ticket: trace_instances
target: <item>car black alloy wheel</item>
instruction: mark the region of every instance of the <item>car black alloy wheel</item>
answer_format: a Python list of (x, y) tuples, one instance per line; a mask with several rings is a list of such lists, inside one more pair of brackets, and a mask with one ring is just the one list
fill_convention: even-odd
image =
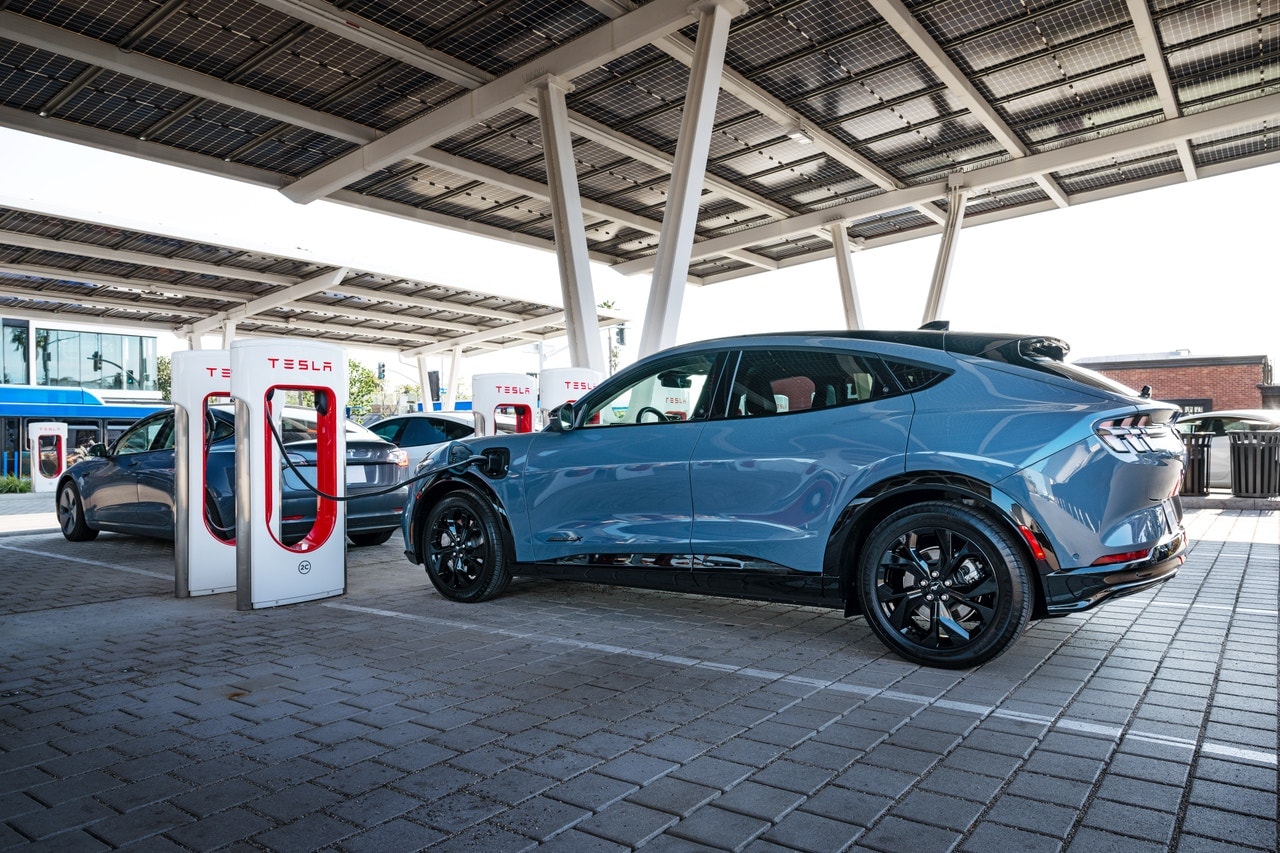
[(1032, 598), (1027, 562), (1020, 544), (1011, 533), (971, 507), (945, 502), (932, 502), (905, 508), (889, 516), (874, 529), (863, 553), (857, 587), (863, 611), (871, 628), (884, 643), (904, 657), (926, 665), (953, 668), (974, 667), (999, 655), (1019, 637), (1030, 620)]
[(455, 493), (443, 499), (428, 513), (423, 529), (422, 553), (429, 578), (437, 590), (444, 596), (452, 600), (471, 603), (485, 601), (497, 596), (507, 587), (511, 576), (506, 560), (502, 530), (495, 513), (486, 501), (470, 493)]
[(82, 499), (75, 485), (67, 480), (60, 486), (57, 497), (56, 508), (58, 522), (65, 539), (72, 542), (89, 541), (96, 538), (99, 531), (89, 527), (85, 518)]

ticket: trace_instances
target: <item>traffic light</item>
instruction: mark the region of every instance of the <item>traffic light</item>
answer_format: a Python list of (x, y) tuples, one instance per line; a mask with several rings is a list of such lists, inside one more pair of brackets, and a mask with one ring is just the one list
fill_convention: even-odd
[(101, 371), (103, 360), (100, 351), (94, 351), (91, 357), (93, 371)]
[(378, 362), (376, 374), (378, 379), (381, 380), (385, 379), (385, 364), (382, 362)]

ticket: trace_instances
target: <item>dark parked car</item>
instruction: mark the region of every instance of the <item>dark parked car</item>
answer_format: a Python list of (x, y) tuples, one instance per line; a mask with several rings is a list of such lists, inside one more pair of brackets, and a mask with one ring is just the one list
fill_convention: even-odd
[(879, 639), (902, 656), (929, 665), (968, 668), (1008, 649), (1033, 618), (1077, 613), (1114, 596), (1143, 591), (1175, 575), (1186, 546), (1180, 498), (1184, 446), (1170, 424), (1179, 410), (1064, 362), (1067, 344), (1049, 338), (923, 330), (762, 335), (710, 341), (671, 349), (642, 361), (557, 411), (544, 431), (450, 442), (427, 457), (406, 509), (403, 529), (409, 560), (423, 564), (436, 590), (452, 600), (477, 603), (500, 594), (514, 574), (580, 580), (834, 607), (864, 615)]
[[(136, 422), (109, 447), (95, 445), (84, 460), (70, 467), (59, 481), (56, 493), (56, 510), (63, 536), (72, 541), (92, 540), (102, 530), (171, 539), (174, 535), (174, 412), (167, 409)], [(205, 511), (209, 527), (225, 540), (235, 536), (235, 417), (230, 408), (210, 407), (205, 426), (208, 436)], [(356, 424), (346, 421), (346, 475), (348, 496), (381, 491), (402, 480), (408, 454)], [(405, 488), (364, 497), (346, 503), (346, 534), (353, 544), (365, 547), (384, 543), (396, 532), (406, 497)], [(283, 474), (281, 537), (287, 544), (302, 539), (314, 524), (317, 496), (287, 467)], [(280, 437), (299, 471), (314, 468), (316, 415), (311, 410), (290, 408), (283, 413)]]

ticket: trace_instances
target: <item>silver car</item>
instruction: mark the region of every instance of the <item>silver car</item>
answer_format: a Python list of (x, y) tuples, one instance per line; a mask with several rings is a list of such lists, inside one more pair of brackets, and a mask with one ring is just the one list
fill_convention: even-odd
[(412, 471), (431, 449), (441, 444), (469, 437), (475, 433), (475, 423), (473, 415), (467, 412), (419, 412), (388, 417), (368, 425), (368, 429), (379, 437), (396, 445), (408, 454), (409, 465), (405, 473)]
[(1203, 432), (1211, 433), (1209, 460), (1209, 488), (1232, 489), (1232, 472), (1229, 434), (1249, 430), (1262, 430), (1269, 431), (1280, 430), (1280, 410), (1250, 409), (1212, 411), (1183, 417), (1178, 420), (1177, 426), (1182, 433)]

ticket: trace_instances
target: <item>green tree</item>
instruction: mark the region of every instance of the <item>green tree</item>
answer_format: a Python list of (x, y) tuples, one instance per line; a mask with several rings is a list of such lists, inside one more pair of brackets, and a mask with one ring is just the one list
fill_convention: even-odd
[(370, 412), (374, 401), (382, 393), (382, 384), (373, 371), (358, 362), (348, 359), (349, 380), (348, 385), (348, 405), (351, 417), (357, 419)]
[(171, 358), (167, 356), (161, 355), (157, 357), (156, 375), (157, 373), (157, 387), (161, 394), (163, 400), (167, 401), (171, 400), (172, 380), (172, 369)]

